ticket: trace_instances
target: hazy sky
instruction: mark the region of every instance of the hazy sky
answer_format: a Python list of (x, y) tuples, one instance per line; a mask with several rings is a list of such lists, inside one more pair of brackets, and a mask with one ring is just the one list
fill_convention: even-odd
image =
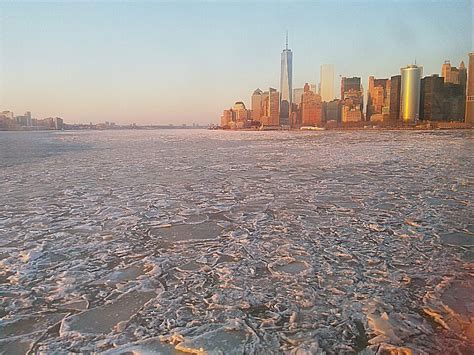
[(424, 75), (439, 73), (444, 60), (449, 58), (456, 67), (462, 59), (467, 63), (467, 54), (473, 47), (472, 1), (363, 1), (298, 2), (288, 1), (218, 1), (128, 2), (97, 1), (29, 2), (0, 0), (0, 111), (8, 109), (20, 114), (27, 110), (32, 111), (34, 117), (61, 116), (66, 122), (113, 121), (120, 123), (217, 123), (223, 109), (230, 107), (236, 100), (242, 100), (250, 107), (250, 95), (255, 88), (279, 87), (280, 55), (285, 43), (285, 30), (289, 31), (289, 46), (293, 52), (293, 87), (300, 87), (306, 82), (319, 82), (319, 66), (324, 63), (335, 64), (336, 90), (339, 86), (339, 76), (361, 76), (366, 90), (368, 74), (383, 77), (399, 74), (399, 68), (415, 61), (424, 67)]

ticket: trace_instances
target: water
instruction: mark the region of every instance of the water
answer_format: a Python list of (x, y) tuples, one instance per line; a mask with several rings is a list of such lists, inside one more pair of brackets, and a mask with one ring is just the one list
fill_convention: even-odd
[(161, 131), (0, 132), (0, 352), (9, 354), (30, 352), (112, 352), (171, 353), (200, 350), (228, 353), (323, 351), (342, 353), (364, 351), (367, 355), (379, 349), (408, 348), (433, 353), (472, 350), (474, 306), (473, 248), (474, 232), (473, 184), (474, 136), (473, 131), (387, 132), (242, 132), (165, 130)]

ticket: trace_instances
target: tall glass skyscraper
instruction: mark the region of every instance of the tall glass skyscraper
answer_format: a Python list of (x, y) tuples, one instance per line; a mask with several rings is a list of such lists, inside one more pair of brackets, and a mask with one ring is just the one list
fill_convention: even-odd
[(292, 97), (292, 51), (288, 47), (288, 32), (286, 38), (286, 47), (283, 51), (281, 55), (281, 69), (280, 92), (280, 116), (281, 120), (280, 124), (289, 124), (289, 119), (292, 102), (293, 102)]

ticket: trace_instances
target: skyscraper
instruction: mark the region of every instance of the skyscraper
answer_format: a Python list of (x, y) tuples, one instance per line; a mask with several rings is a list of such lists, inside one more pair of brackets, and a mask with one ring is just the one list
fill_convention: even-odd
[(310, 86), (307, 82), (304, 87), (304, 92), (302, 96), (301, 109), (301, 126), (316, 126), (322, 124), (322, 103), (320, 95), (317, 94), (310, 90)]
[(458, 68), (454, 67), (452, 67), (449, 60), (446, 60), (442, 66), (442, 76), (444, 79), (444, 83), (460, 84), (460, 72)]
[(344, 93), (351, 91), (349, 90), (360, 91), (361, 91), (361, 78), (359, 77), (351, 77), (353, 78), (342, 77), (341, 82), (341, 100), (345, 100)]
[(262, 108), (261, 107), (262, 116), (260, 117), (260, 121), (263, 126), (277, 126), (280, 124), (279, 116), (280, 118), (279, 111), (279, 106), (280, 94), (277, 90), (273, 88), (268, 88), (270, 89), (262, 94), (262, 102), (261, 100)]
[(395, 75), (397, 76), (392, 76), (390, 80), (391, 84), (390, 96), (389, 105), (389, 117), (392, 123), (398, 121), (400, 118), (400, 106), (401, 84), (401, 75)]
[(323, 64), (320, 68), (320, 93), (321, 97), (324, 102), (329, 102), (334, 99), (334, 66), (331, 64)]
[(292, 53), (290, 49), (288, 49), (288, 32), (286, 38), (286, 47), (283, 51), (281, 55), (281, 69), (280, 92), (280, 124), (289, 124), (289, 120), (290, 110), (292, 102)]
[(420, 111), (420, 119), (432, 121), (463, 121), (465, 113), (465, 88), (460, 84), (455, 84), (451, 82), (446, 82), (446, 77), (441, 77), (436, 74), (423, 78), (421, 82)]
[(465, 122), (470, 124), (474, 124), (474, 52), (470, 52), (469, 55), (468, 74), (466, 99), (466, 103)]
[(422, 67), (414, 65), (409, 65), (406, 67), (401, 69), (401, 117), (404, 122), (416, 122), (419, 118), (420, 96), (420, 92), (422, 71)]
[(377, 79), (373, 76), (369, 76), (369, 83), (367, 103), (367, 111), (366, 115), (367, 121), (378, 121), (387, 120), (389, 111), (390, 99), (390, 79)]
[(293, 90), (293, 94), (292, 98), (294, 102), (295, 103), (299, 105), (301, 104), (302, 96), (304, 92), (304, 88), (294, 88)]
[(343, 102), (342, 113), (342, 122), (357, 122), (363, 120), (363, 95), (360, 77), (351, 77), (353, 78), (342, 77), (341, 82), (341, 98)]
[(251, 99), (251, 115), (253, 120), (256, 121), (260, 121), (260, 120), (263, 115), (263, 107), (262, 103), (263, 97), (264, 99), (263, 93), (260, 89), (256, 89), (253, 93)]

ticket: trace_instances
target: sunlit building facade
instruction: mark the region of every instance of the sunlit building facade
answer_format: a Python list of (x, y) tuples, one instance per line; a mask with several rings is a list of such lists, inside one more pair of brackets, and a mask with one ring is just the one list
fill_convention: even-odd
[(328, 102), (334, 99), (334, 66), (331, 64), (323, 64), (320, 68), (320, 92), (321, 98), (324, 102)]
[(416, 65), (409, 65), (406, 67), (401, 69), (401, 107), (400, 105), (401, 117), (404, 122), (416, 122), (419, 118), (420, 96), (421, 80), (423, 69)]
[(357, 91), (361, 91), (361, 78), (359, 77), (352, 77), (350, 78), (346, 77), (342, 77), (341, 80), (341, 100), (345, 100), (345, 92), (349, 92), (350, 90)]
[(390, 94), (391, 84), (390, 79), (377, 79), (370, 75), (368, 85), (367, 110), (366, 117), (368, 121), (385, 121), (389, 119), (390, 99)]
[(280, 111), (279, 106), (280, 94), (277, 90), (273, 88), (269, 88), (269, 90), (264, 93), (265, 98), (264, 99), (264, 115), (262, 119), (263, 126), (276, 126), (280, 125)]
[(256, 89), (253, 93), (251, 99), (251, 116), (254, 121), (260, 121), (262, 116), (263, 116), (263, 107), (262, 102), (264, 97), (263, 93), (260, 89)]
[(322, 103), (321, 96), (311, 91), (308, 83), (306, 83), (304, 88), (304, 92), (302, 96), (301, 109), (301, 126), (316, 126), (321, 125), (323, 116), (322, 107)]
[(237, 101), (232, 108), (228, 110), (224, 110), (223, 114), (221, 117), (221, 127), (223, 128), (238, 129), (247, 128), (251, 126), (252, 122), (250, 111), (246, 109), (245, 104), (241, 101)]

